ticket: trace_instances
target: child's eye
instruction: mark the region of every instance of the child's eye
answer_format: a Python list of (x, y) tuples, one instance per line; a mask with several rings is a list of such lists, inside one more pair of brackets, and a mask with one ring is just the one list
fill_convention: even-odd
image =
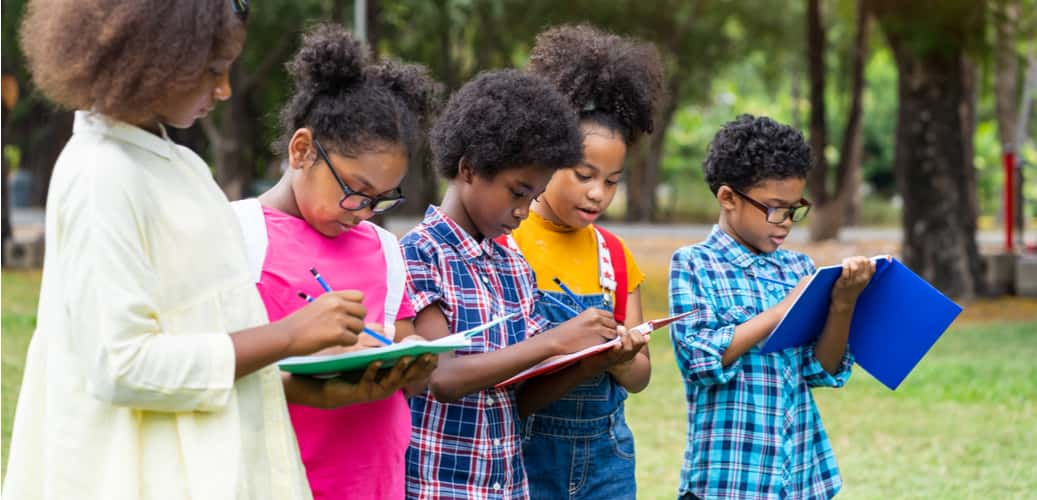
[(582, 182), (586, 182), (590, 180), (591, 176), (584, 175), (578, 172), (579, 171), (574, 171), (574, 174), (579, 181)]
[(618, 185), (620, 181), (617, 179), (606, 179), (606, 181), (605, 181), (607, 185), (612, 186)]
[(514, 199), (520, 199), (524, 197), (525, 197), (525, 193), (520, 192), (513, 190), (512, 189), (511, 193)]

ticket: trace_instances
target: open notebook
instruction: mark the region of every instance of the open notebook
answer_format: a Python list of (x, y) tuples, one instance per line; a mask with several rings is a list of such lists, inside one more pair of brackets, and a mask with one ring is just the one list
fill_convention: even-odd
[[(407, 356), (415, 357), (428, 353), (442, 353), (470, 346), (472, 336), (502, 323), (513, 316), (504, 316), (471, 329), (433, 340), (418, 341), (412, 340), (404, 340), (390, 345), (331, 355), (315, 355), (291, 357), (282, 360), (277, 364), (282, 371), (302, 375), (335, 375), (344, 372), (362, 372), (371, 362), (382, 361), (382, 369), (391, 367), (401, 358)], [(359, 379), (359, 373), (352, 379)]]
[[(876, 272), (857, 300), (850, 327), (849, 348), (855, 359), (856, 363), (889, 388), (895, 390), (963, 309), (890, 255), (873, 257), (876, 262)], [(808, 344), (816, 339), (823, 330), (831, 300), (831, 290), (841, 274), (841, 265), (819, 268), (777, 326), (763, 344), (761, 350), (767, 353)]]
[[(608, 350), (620, 343), (623, 339), (617, 338), (601, 344), (595, 345), (573, 353), (549, 358), (495, 385), (498, 388), (514, 384), (527, 379), (555, 372), (571, 365), (583, 359)], [(679, 315), (648, 321), (631, 328), (632, 332), (636, 331), (646, 336), (650, 335), (650, 333), (692, 313), (687, 312)]]

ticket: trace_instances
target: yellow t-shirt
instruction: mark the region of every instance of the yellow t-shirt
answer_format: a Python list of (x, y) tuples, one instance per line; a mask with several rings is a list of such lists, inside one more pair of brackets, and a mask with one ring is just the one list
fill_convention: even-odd
[[(597, 239), (594, 228), (590, 226), (575, 231), (557, 225), (545, 219), (531, 210), (529, 217), (512, 234), (519, 247), (536, 274), (539, 289), (559, 292), (563, 291), (551, 280), (556, 276), (578, 295), (604, 293), (599, 281), (599, 261)], [(628, 292), (633, 292), (646, 277), (637, 265), (625, 243), (621, 240), (626, 260)]]

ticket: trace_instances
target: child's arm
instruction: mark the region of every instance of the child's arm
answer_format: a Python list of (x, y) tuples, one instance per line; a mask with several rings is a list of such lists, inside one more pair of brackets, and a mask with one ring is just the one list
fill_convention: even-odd
[(835, 375), (839, 370), (846, 351), (850, 324), (857, 299), (870, 280), (875, 271), (875, 262), (868, 258), (859, 256), (844, 259), (842, 265), (842, 274), (833, 287), (831, 294), (831, 303), (824, 328), (814, 347), (814, 355), (828, 373)]
[[(610, 314), (599, 309), (592, 308), (553, 329), (502, 349), (483, 353), (458, 356), (453, 353), (441, 353), (438, 366), (429, 379), (429, 387), (437, 400), (445, 402), (455, 401), (466, 395), (491, 386), (551, 356), (573, 352), (614, 338), (616, 334), (616, 325)], [(437, 303), (432, 303), (417, 313), (415, 326), (422, 336), (431, 340), (449, 335), (451, 331), (447, 320)]]
[(709, 299), (715, 295), (707, 270), (713, 265), (709, 258), (696, 255), (693, 249), (687, 248), (676, 251), (672, 259), (670, 270), (670, 315), (690, 313), (687, 317), (670, 325), (670, 334), (678, 365), (687, 382), (703, 386), (728, 383), (740, 370), (740, 356), (765, 337), (781, 317), (780, 313), (773, 308), (747, 320), (748, 311), (731, 310), (718, 313)]
[[(637, 349), (633, 350), (633, 354), (620, 357), (608, 370), (615, 380), (629, 392), (634, 393), (642, 391), (649, 384), (651, 373), (651, 368), (648, 343), (644, 337), (637, 333), (633, 333), (630, 340)], [(643, 322), (643, 316), (640, 295), (640, 286), (628, 294), (627, 305), (627, 315), (624, 323), (628, 331)]]
[(619, 334), (624, 337), (621, 344), (610, 350), (580, 361), (573, 365), (557, 372), (542, 376), (535, 377), (519, 385), (516, 396), (520, 417), (523, 418), (555, 401), (569, 392), (585, 380), (623, 362), (629, 361), (640, 354), (647, 341), (641, 334), (628, 332), (625, 328), (619, 328)]
[(366, 310), (362, 304), (363, 294), (356, 291), (341, 291), (323, 294), (312, 303), (277, 322), (232, 333), (230, 337), (234, 348), (235, 364), (235, 378), (240, 378), (286, 357), (311, 354), (327, 347), (356, 343), (358, 333), (363, 330), (363, 320)]

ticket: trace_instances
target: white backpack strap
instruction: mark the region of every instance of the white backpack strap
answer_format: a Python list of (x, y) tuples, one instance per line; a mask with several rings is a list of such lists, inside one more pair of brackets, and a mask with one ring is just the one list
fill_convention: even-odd
[(404, 296), (406, 279), (402, 252), (396, 236), (392, 233), (376, 225), (371, 224), (376, 230), (381, 241), (382, 249), (386, 264), (386, 286), (387, 290), (384, 307), (385, 311), (384, 324), (388, 333), (394, 326), (397, 315)]
[(242, 230), (251, 279), (255, 283), (259, 282), (268, 246), (268, 236), (262, 207), (258, 199), (251, 198), (232, 202), (231, 205), (237, 217)]

